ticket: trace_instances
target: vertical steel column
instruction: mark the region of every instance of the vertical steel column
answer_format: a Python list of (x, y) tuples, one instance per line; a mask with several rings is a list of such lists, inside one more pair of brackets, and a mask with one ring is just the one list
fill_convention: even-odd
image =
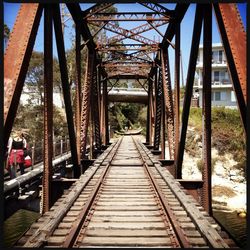
[(191, 49), (190, 53), (189, 64), (186, 83), (186, 90), (184, 100), (182, 118), (182, 126), (179, 146), (178, 148), (178, 152), (176, 166), (176, 172), (177, 170), (176, 177), (179, 179), (183, 178), (182, 177), (182, 166), (185, 146), (186, 134), (187, 130), (189, 113), (193, 88), (195, 70), (196, 68), (196, 64), (198, 53), (200, 37), (202, 24), (203, 14), (203, 10), (201, 5), (197, 4), (195, 18), (194, 23), (194, 27), (192, 41)]
[(94, 129), (95, 146), (99, 151), (101, 148), (101, 144), (100, 129), (99, 110), (99, 102), (98, 89), (97, 82), (98, 74), (96, 64), (96, 60), (95, 60), (93, 72), (92, 90), (91, 93), (92, 117)]
[(247, 111), (246, 101), (247, 93), (246, 88), (247, 84), (246, 79), (246, 33), (240, 17), (240, 15), (237, 9), (236, 4), (221, 4), (215, 3), (213, 5), (224, 48), (229, 68), (232, 81), (236, 95), (238, 106), (240, 112), (243, 125), (246, 133), (247, 125), (246, 117)]
[(44, 12), (44, 162), (43, 181), (42, 194), (43, 196), (42, 213), (48, 212), (51, 205), (51, 192), (52, 170), (53, 145), (53, 83), (53, 50), (52, 52), (53, 47), (52, 26), (52, 10), (51, 5), (45, 3)]
[(160, 69), (159, 72), (159, 80), (157, 76), (158, 70), (157, 68), (155, 78), (155, 85), (156, 93), (155, 91), (156, 98), (156, 102), (155, 100), (156, 105), (155, 112), (155, 124), (154, 143), (154, 150), (159, 150), (160, 139), (161, 127), (161, 120), (162, 110), (161, 112), (162, 106), (162, 75)]
[(93, 159), (93, 146), (94, 140), (93, 136), (94, 138), (93, 133), (93, 113), (92, 106), (88, 107), (90, 108), (89, 115), (90, 122), (89, 123), (89, 147), (90, 145), (89, 152), (89, 159)]
[[(174, 141), (174, 159), (176, 163), (177, 158), (177, 154), (179, 142), (180, 126), (180, 23), (176, 23), (175, 42), (175, 78), (174, 97), (174, 133), (175, 137)], [(175, 175), (176, 173), (176, 168), (175, 170)]]
[(3, 137), (4, 143), (4, 148), (6, 148), (8, 141), (12, 128), (18, 107), (20, 98), (22, 91), (30, 59), (34, 45), (36, 36), (40, 21), (43, 9), (42, 4), (38, 4), (28, 3), (30, 4), (23, 3), (20, 8), (12, 31), (10, 35), (7, 47), (5, 51), (4, 60), (4, 129)]
[(105, 145), (108, 145), (109, 141), (109, 135), (108, 118), (108, 98), (107, 85), (107, 81), (106, 77), (103, 81), (103, 109), (104, 115), (103, 113), (104, 121), (104, 125), (103, 123), (104, 127), (104, 141)]
[(76, 109), (75, 113), (76, 133), (76, 142), (77, 146), (78, 164), (80, 165), (81, 154), (80, 153), (80, 145), (81, 141), (80, 137), (81, 125), (81, 50), (80, 45), (81, 41), (80, 32), (80, 28), (78, 23), (76, 23), (75, 26), (75, 34), (76, 38), (75, 39), (75, 44), (76, 42), (75, 48), (76, 72)]
[(151, 133), (150, 128), (151, 130), (151, 105), (150, 107), (151, 102), (151, 98), (152, 84), (151, 80), (149, 78), (148, 83), (148, 97), (147, 112), (147, 116), (146, 133), (146, 143), (149, 144), (150, 144), (151, 139), (149, 138), (152, 136)]
[(150, 131), (151, 135), (150, 140), (150, 145), (153, 145), (154, 131), (155, 114), (155, 97), (154, 86), (154, 82), (153, 78), (150, 79), (152, 87), (151, 88), (151, 100), (150, 105), (151, 109), (150, 110), (151, 114), (150, 127)]
[(57, 49), (60, 69), (63, 93), (67, 120), (71, 152), (71, 156), (73, 165), (74, 177), (77, 178), (80, 176), (80, 167), (78, 164), (78, 157), (77, 153), (76, 140), (74, 124), (72, 107), (71, 102), (70, 87), (68, 77), (67, 65), (66, 60), (64, 42), (62, 31), (62, 29), (60, 11), (59, 5), (54, 5), (53, 8), (54, 27), (55, 31), (57, 45)]
[(205, 4), (203, 8), (204, 8), (203, 13), (204, 17), (203, 40), (203, 80), (202, 103), (202, 112), (203, 142), (203, 148), (202, 146), (203, 152), (202, 156), (203, 158), (203, 167), (202, 174), (203, 178), (202, 197), (202, 204), (204, 208), (208, 213), (208, 214), (212, 215), (212, 195), (211, 177), (212, 173), (211, 168), (211, 71), (212, 49), (212, 8), (211, 4)]
[(168, 50), (161, 50), (161, 65), (162, 79), (164, 98), (166, 119), (167, 123), (167, 131), (168, 137), (169, 153), (170, 159), (174, 159), (174, 116), (173, 99), (170, 74), (169, 63)]
[[(161, 159), (165, 159), (165, 126), (166, 128), (165, 124), (166, 120), (165, 119), (166, 115), (164, 107), (165, 107), (165, 101), (163, 97), (162, 98), (162, 110), (161, 108), (162, 114), (161, 113), (162, 117), (162, 121), (161, 119), (162, 123), (161, 136)], [(163, 85), (163, 82), (162, 83)]]
[(89, 122), (90, 106), (90, 101), (91, 87), (93, 75), (94, 61), (94, 56), (93, 52), (89, 51), (88, 50), (88, 54), (86, 67), (85, 80), (83, 86), (82, 95), (83, 93), (82, 101), (81, 120), (81, 151), (80, 149), (81, 155), (81, 159), (87, 158), (85, 156), (87, 141), (87, 134)]
[[(100, 66), (101, 68), (100, 63), (97, 67), (97, 91), (98, 99), (99, 115), (99, 121), (101, 121), (101, 100), (102, 100), (101, 97), (101, 70)], [(100, 132), (101, 130), (101, 122), (100, 123)]]

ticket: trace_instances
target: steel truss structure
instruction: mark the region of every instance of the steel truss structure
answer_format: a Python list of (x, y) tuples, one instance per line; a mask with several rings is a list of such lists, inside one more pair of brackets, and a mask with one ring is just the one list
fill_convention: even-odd
[[(52, 96), (53, 88), (53, 47), (52, 32), (54, 27), (68, 127), (75, 179), (81, 174), (81, 161), (86, 159), (88, 130), (91, 126), (91, 155), (109, 144), (108, 113), (108, 88), (107, 84), (110, 79), (135, 79), (140, 83), (143, 78), (148, 87), (142, 86), (148, 93), (147, 125), (146, 144), (157, 150), (161, 149), (161, 157), (165, 159), (165, 129), (167, 136), (170, 160), (173, 160), (173, 174), (175, 178), (181, 179), (183, 158), (196, 64), (201, 33), (203, 27), (204, 60), (203, 65), (203, 102), (202, 106), (203, 118), (203, 182), (202, 205), (211, 215), (211, 65), (212, 43), (212, 11), (214, 11), (224, 47), (243, 125), (246, 131), (246, 35), (236, 5), (220, 3), (206, 4), (196, 4), (196, 9), (184, 100), (182, 115), (180, 120), (180, 25), (190, 4), (177, 3), (172, 11), (160, 4), (152, 3), (140, 3), (148, 10), (144, 12), (118, 12), (114, 13), (106, 12), (113, 4), (109, 3), (99, 3), (86, 10), (82, 11), (79, 3), (70, 3), (66, 5), (75, 23), (76, 99), (75, 110), (72, 109), (68, 72), (64, 44), (59, 4), (42, 3), (22, 4), (20, 9), (4, 55), (4, 145), (6, 146), (12, 129), (25, 79), (42, 13), (44, 10), (44, 68), (44, 145), (43, 212), (48, 211), (50, 206), (52, 166), (53, 116)], [(175, 49), (175, 81), (172, 87), (169, 65), (169, 46)], [(117, 25), (119, 21), (138, 21), (145, 22), (134, 28), (128, 30)], [(87, 48), (87, 65), (85, 69), (81, 68), (81, 52), (82, 48)], [(156, 31), (161, 37), (161, 41), (155, 41), (143, 34), (148, 31)], [(103, 41), (99, 39), (98, 35), (103, 29), (116, 34)], [(167, 27), (164, 34), (158, 28), (163, 26)], [(81, 83), (81, 76), (85, 71), (85, 80)]]

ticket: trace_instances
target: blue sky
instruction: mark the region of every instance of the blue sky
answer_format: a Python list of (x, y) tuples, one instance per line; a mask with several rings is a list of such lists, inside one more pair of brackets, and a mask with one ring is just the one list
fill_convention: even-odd
[[(192, 36), (193, 26), (195, 11), (195, 4), (191, 4), (187, 11), (181, 24), (181, 45), (183, 65), (184, 75), (184, 80), (186, 75), (188, 65), (188, 61), (190, 50)], [(15, 21), (16, 16), (20, 6), (20, 4), (14, 3), (4, 3), (4, 23), (6, 23), (10, 29), (12, 29)], [(72, 22), (70, 20), (66, 22), (67, 26), (65, 30), (65, 46), (68, 50), (72, 45), (72, 40), (74, 37), (74, 31), (70, 27), (72, 26)], [(34, 50), (43, 51), (43, 16), (42, 16), (34, 48)], [(213, 43), (220, 43), (220, 36), (218, 32), (216, 21), (213, 14), (213, 31), (212, 35)], [(246, 30), (246, 3), (237, 4), (242, 18), (243, 24)], [(131, 4), (116, 4), (118, 11), (127, 12), (131, 12)], [(126, 28), (130, 29), (139, 25), (139, 22), (124, 22), (119, 25)], [(170, 59), (170, 63), (171, 75), (173, 75), (174, 61), (174, 50), (170, 49), (169, 53)], [(140, 11), (151, 11), (144, 7), (139, 4), (133, 4), (133, 11), (139, 12)], [(158, 40), (159, 34), (150, 32), (144, 33), (148, 38)], [(89, 8), (93, 4), (81, 4), (81, 8), (84, 9)], [(174, 8), (175, 4), (165, 4), (161, 4), (170, 9)], [(158, 29), (163, 33), (164, 33), (167, 28), (163, 26)], [(53, 50), (56, 57), (56, 48), (54, 42)], [(201, 44), (202, 42), (202, 36), (201, 38)], [(108, 36), (110, 33), (107, 33)]]

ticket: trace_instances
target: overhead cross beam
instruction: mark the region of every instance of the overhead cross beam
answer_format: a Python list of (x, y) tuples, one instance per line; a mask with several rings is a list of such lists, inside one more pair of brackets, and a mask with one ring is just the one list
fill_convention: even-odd
[[(127, 34), (128, 37), (125, 37), (122, 33), (112, 37), (108, 39), (108, 43), (111, 44), (119, 42), (127, 38), (130, 38), (131, 36), (140, 35), (140, 34), (153, 29), (152, 26), (147, 23), (142, 25), (141, 25), (130, 30), (126, 30)], [(165, 21), (154, 21), (156, 22), (152, 22), (154, 26), (155, 27), (159, 27), (163, 25), (169, 23)]]
[(81, 12), (82, 16), (84, 19), (89, 18), (93, 15), (95, 15), (95, 14), (104, 10), (112, 6), (114, 4), (112, 3), (98, 3), (91, 7), (86, 10), (85, 10)]
[(168, 17), (160, 15), (162, 14), (151, 12), (152, 13), (146, 12), (126, 12), (120, 13), (122, 12), (118, 13), (97, 13), (88, 18), (87, 19), (88, 22), (94, 22), (113, 21), (168, 21), (171, 19)]
[(140, 1), (140, 4), (147, 8), (152, 10), (156, 12), (157, 13), (158, 13), (167, 17), (173, 17), (175, 13), (173, 10), (170, 10), (159, 4), (155, 3), (141, 3)]
[[(110, 23), (109, 23), (103, 28), (105, 29), (115, 33), (123, 37), (122, 38), (121, 40), (126, 39), (126, 38), (134, 40), (144, 44), (155, 44), (155, 41), (152, 40), (143, 36), (138, 33), (136, 33), (132, 30), (127, 30), (123, 28), (119, 27), (116, 26)], [(96, 26), (100, 26), (99, 25), (95, 23), (90, 23)], [(116, 40), (113, 40), (112, 43), (117, 42), (118, 42), (117, 38)], [(142, 33), (141, 31), (140, 33)]]

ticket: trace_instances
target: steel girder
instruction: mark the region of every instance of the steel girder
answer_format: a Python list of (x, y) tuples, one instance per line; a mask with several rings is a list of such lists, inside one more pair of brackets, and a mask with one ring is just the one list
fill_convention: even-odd
[[(143, 43), (147, 44), (154, 44), (155, 42), (149, 39), (143, 40), (144, 36), (140, 36), (140, 34), (153, 29), (153, 28), (150, 24), (146, 23), (148, 24), (144, 24), (130, 30), (120, 29), (118, 31), (114, 25), (111, 27), (113, 32), (119, 34), (108, 39), (108, 44), (111, 44), (119, 42), (125, 39), (125, 38), (129, 38), (138, 41), (134, 38), (138, 38), (138, 40), (139, 42), (144, 41)], [(151, 23), (155, 26), (153, 27), (159, 27), (167, 23), (167, 21), (156, 21), (154, 22)]]
[(195, 18), (194, 23), (194, 28), (193, 32), (191, 48), (190, 53), (188, 70), (186, 84), (186, 89), (184, 99), (182, 117), (182, 123), (180, 139), (179, 146), (178, 144), (177, 160), (175, 163), (176, 174), (176, 178), (181, 179), (182, 179), (182, 167), (185, 145), (186, 135), (189, 115), (191, 100), (193, 89), (194, 78), (196, 66), (196, 63), (198, 55), (199, 44), (202, 25), (203, 15), (203, 11), (202, 6), (198, 4), (196, 8)]
[(80, 35), (79, 25), (78, 22), (75, 26), (75, 44), (76, 42), (75, 51), (75, 55), (76, 67), (75, 71), (76, 77), (76, 96), (75, 101), (76, 109), (75, 113), (76, 139), (77, 149), (78, 161), (79, 167), (80, 165), (81, 154), (80, 151), (81, 139), (80, 135), (81, 131), (81, 91), (82, 87), (81, 80), (81, 53), (80, 44), (81, 40)]
[(246, 133), (247, 126), (246, 115), (247, 111), (246, 102), (247, 104), (246, 98), (247, 94), (246, 87), (247, 89), (246, 72), (246, 33), (239, 14), (236, 4), (220, 4), (216, 3), (218, 4), (213, 4), (214, 9), (224, 48), (229, 68), (230, 74), (237, 99), (238, 107), (240, 111), (242, 122)]
[[(139, 34), (145, 32), (143, 31), (139, 32), (135, 32), (131, 29), (132, 30), (127, 30), (123, 28), (119, 27), (116, 26), (110, 23), (109, 23), (103, 28), (105, 29), (118, 34), (118, 35), (123, 36), (120, 38), (122, 38), (121, 40), (114, 38), (116, 40), (111, 40), (110, 44), (114, 43), (118, 43), (117, 42), (127, 38), (134, 40), (147, 45), (155, 44), (155, 41), (152, 40), (141, 35)], [(98, 26), (98, 24), (92, 23), (93, 25)], [(151, 28), (152, 30), (152, 27)]]
[(82, 11), (82, 15), (84, 19), (88, 18), (95, 14), (100, 12), (112, 6), (114, 4), (112, 3), (98, 3), (84, 11)]
[(96, 149), (100, 150), (102, 145), (100, 133), (100, 128), (99, 109), (99, 99), (97, 83), (97, 71), (96, 64), (94, 64), (93, 76), (92, 80), (91, 95), (92, 116), (94, 125), (94, 131), (95, 145)]
[(90, 107), (90, 103), (91, 87), (93, 80), (94, 63), (95, 57), (94, 53), (90, 51), (88, 51), (87, 64), (85, 76), (85, 80), (83, 86), (82, 92), (82, 96), (81, 125), (81, 159), (85, 159), (86, 148), (87, 142), (87, 134), (89, 122)]
[(140, 1), (140, 4), (154, 11), (155, 11), (155, 12), (170, 18), (172, 17), (173, 19), (175, 12), (172, 10), (170, 10), (159, 4), (155, 3), (141, 3)]
[(55, 5), (54, 7), (53, 5), (53, 14), (55, 34), (57, 45), (58, 56), (60, 69), (62, 86), (65, 106), (68, 128), (72, 158), (73, 167), (74, 175), (75, 178), (79, 177), (80, 173), (80, 168), (79, 164), (80, 160), (78, 158), (76, 142), (76, 137), (74, 124), (72, 107), (71, 102), (70, 88), (68, 76), (68, 72), (66, 59), (65, 52), (64, 41), (63, 37), (60, 10), (59, 5)]
[(53, 45), (52, 40), (53, 42), (52, 33), (52, 21), (53, 15), (51, 6), (45, 5), (44, 10), (44, 146), (43, 150), (44, 154), (44, 167), (43, 176), (42, 183), (43, 181), (42, 190), (42, 214), (50, 210), (51, 204), (51, 192), (52, 170), (53, 145), (53, 50), (52, 52)]
[[(177, 154), (179, 141), (179, 137), (180, 131), (179, 132), (180, 126), (180, 55), (181, 57), (180, 50), (180, 23), (179, 23), (177, 24), (176, 25), (175, 44), (175, 74), (174, 93), (174, 133), (175, 137), (174, 142), (175, 140), (174, 147), (174, 159), (176, 162), (177, 158)], [(174, 173), (176, 173), (176, 170), (174, 170)]]
[(67, 6), (74, 21), (74, 22), (79, 24), (80, 31), (84, 41), (86, 42), (87, 46), (90, 50), (94, 50), (96, 48), (96, 44), (94, 43), (93, 38), (86, 22), (82, 20), (82, 12), (79, 4), (73, 3), (68, 3)]
[(162, 16), (162, 14), (153, 12), (137, 12), (109, 13), (99, 13), (101, 12), (97, 13), (88, 18), (87, 19), (88, 22), (95, 22), (114, 21), (169, 21), (171, 17), (167, 16)]
[(162, 71), (157, 69), (155, 75), (155, 123), (154, 142), (154, 150), (159, 150), (160, 141), (161, 133), (161, 129), (162, 111), (162, 104), (163, 94)]
[(203, 6), (203, 16), (204, 20), (203, 33), (203, 47), (204, 45), (203, 54), (203, 74), (202, 113), (202, 124), (203, 128), (202, 143), (203, 141), (202, 152), (203, 163), (202, 174), (203, 183), (202, 190), (202, 205), (209, 215), (212, 215), (212, 191), (211, 178), (212, 174), (211, 165), (211, 107), (211, 76), (212, 70), (211, 66), (212, 56), (212, 4), (207, 4)]
[(174, 159), (174, 147), (175, 143), (174, 138), (174, 117), (173, 98), (171, 84), (170, 72), (169, 67), (169, 62), (168, 51), (163, 51), (162, 49), (161, 54), (161, 66), (160, 70), (162, 75), (162, 80), (164, 97), (165, 107), (167, 126), (168, 141), (169, 147), (169, 153), (170, 159)]
[(10, 37), (5, 53), (4, 58), (4, 147), (8, 146), (7, 145), (8, 141), (16, 114), (28, 67), (34, 44), (38, 28), (42, 13), (43, 7), (39, 4), (22, 4), (19, 11), (12, 31)]

